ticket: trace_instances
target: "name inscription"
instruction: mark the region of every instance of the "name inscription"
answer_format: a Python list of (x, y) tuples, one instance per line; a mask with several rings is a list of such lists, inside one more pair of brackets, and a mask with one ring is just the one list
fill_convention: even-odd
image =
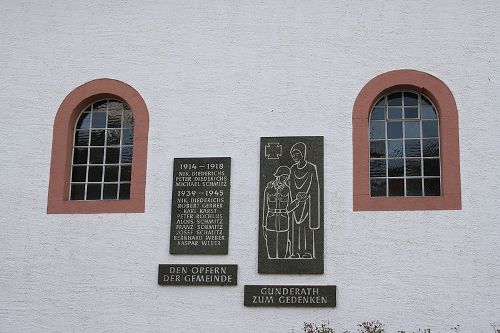
[(237, 285), (237, 265), (216, 265), (194, 264), (160, 264), (159, 267), (158, 284), (163, 285), (203, 286), (226, 285)]
[(336, 286), (326, 286), (292, 285), (287, 286), (279, 285), (245, 285), (244, 290), (244, 305), (250, 307), (336, 307)]
[(230, 179), (230, 157), (211, 157), (209, 158), (174, 158), (174, 167), (172, 201), (170, 248), (170, 254), (228, 254)]

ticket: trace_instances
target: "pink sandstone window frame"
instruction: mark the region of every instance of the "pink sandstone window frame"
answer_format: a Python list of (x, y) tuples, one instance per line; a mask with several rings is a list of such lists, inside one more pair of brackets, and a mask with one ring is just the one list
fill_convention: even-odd
[[(149, 115), (147, 107), (141, 95), (133, 88), (127, 84), (118, 80), (103, 78), (88, 82), (76, 88), (64, 99), (57, 112), (54, 123), (50, 172), (47, 209), (47, 214), (81, 214), (104, 213), (143, 213), (145, 209), (145, 194), (147, 159), (147, 148), (149, 124)], [(134, 137), (132, 159), (132, 168), (130, 194), (130, 200), (69, 200), (69, 190), (71, 170), (71, 161), (73, 145), (74, 126), (84, 107), (103, 98), (112, 98), (123, 102), (129, 105), (132, 111), (134, 119)]]
[[(439, 79), (427, 73), (415, 70), (403, 69), (384, 73), (372, 79), (362, 88), (355, 101), (352, 114), (353, 166), (353, 211), (395, 211), (418, 210), (461, 210), (461, 195), (458, 112), (454, 97), (449, 88)], [(423, 93), (431, 99), (437, 109), (439, 121), (441, 164), (441, 196), (429, 197), (370, 197), (369, 167), (369, 116), (375, 102), (382, 96), (393, 91), (405, 89)]]

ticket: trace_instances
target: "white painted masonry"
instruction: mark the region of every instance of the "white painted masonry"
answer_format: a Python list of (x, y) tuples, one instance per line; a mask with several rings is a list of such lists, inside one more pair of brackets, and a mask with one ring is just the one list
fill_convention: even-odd
[[(381, 320), (389, 332), (430, 328), (433, 332), (450, 332), (451, 326), (460, 325), (463, 333), (492, 332), (491, 323), (500, 322), (500, 142), (498, 135), (500, 120), (500, 1), (462, 1), (76, 1), (25, 1), (5, 0), (0, 3), (0, 190), (0, 332), (280, 332), (301, 331), (304, 321), (328, 320), (337, 331), (356, 330), (356, 324), (366, 320)], [(427, 72), (443, 80), (454, 94), (459, 110), (462, 195), (462, 211), (384, 212), (352, 212), (351, 114), (354, 100), (365, 83), (378, 74), (403, 67)], [(118, 79), (131, 85), (141, 94), (149, 108), (150, 124), (145, 214), (46, 215), (53, 121), (60, 103), (71, 90), (90, 80), (104, 77)], [(257, 270), (259, 136), (321, 135), (325, 137), (325, 275), (258, 275)], [(232, 169), (229, 256), (180, 256), (168, 255), (173, 157), (232, 156)], [(334, 284), (338, 286), (337, 309), (243, 308), (243, 284)], [(160, 287), (157, 283), (158, 263), (233, 263), (239, 265), (238, 287)]]

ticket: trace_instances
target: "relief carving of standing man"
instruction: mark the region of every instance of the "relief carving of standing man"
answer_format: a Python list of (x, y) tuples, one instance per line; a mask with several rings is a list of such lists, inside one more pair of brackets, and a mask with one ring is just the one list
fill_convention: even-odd
[(290, 242), (289, 238), (290, 220), (288, 208), (291, 201), (291, 196), (289, 184), (290, 169), (286, 166), (280, 166), (274, 174), (275, 180), (268, 183), (264, 192), (263, 229), (263, 235), (265, 239), (268, 256), (269, 259), (282, 259), (290, 256)]
[(290, 153), (295, 164), (292, 164), (290, 178), (290, 191), (292, 196), (292, 200), (296, 202), (297, 208), (293, 207), (292, 216), (291, 257), (293, 258), (316, 259), (315, 238), (315, 233), (320, 227), (320, 188), (316, 164), (311, 163), (306, 160), (306, 145), (300, 141), (292, 146)]

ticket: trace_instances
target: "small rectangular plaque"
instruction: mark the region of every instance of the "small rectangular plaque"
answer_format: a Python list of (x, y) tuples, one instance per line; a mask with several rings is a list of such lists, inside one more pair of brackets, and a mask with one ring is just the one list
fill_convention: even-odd
[(206, 158), (174, 158), (170, 243), (170, 254), (228, 254), (228, 248), (230, 188), (230, 173), (231, 161), (230, 157), (210, 157)]
[(301, 285), (244, 285), (244, 305), (250, 307), (336, 307), (336, 286), (330, 285), (323, 286)]
[(305, 274), (323, 274), (324, 230), (323, 205), (324, 200), (323, 173), (323, 137), (265, 137), (261, 138), (260, 151), (260, 203), (258, 249), (258, 273)]
[(224, 265), (202, 264), (160, 264), (159, 267), (158, 284), (163, 285), (186, 286), (210, 286), (237, 285), (237, 265)]

